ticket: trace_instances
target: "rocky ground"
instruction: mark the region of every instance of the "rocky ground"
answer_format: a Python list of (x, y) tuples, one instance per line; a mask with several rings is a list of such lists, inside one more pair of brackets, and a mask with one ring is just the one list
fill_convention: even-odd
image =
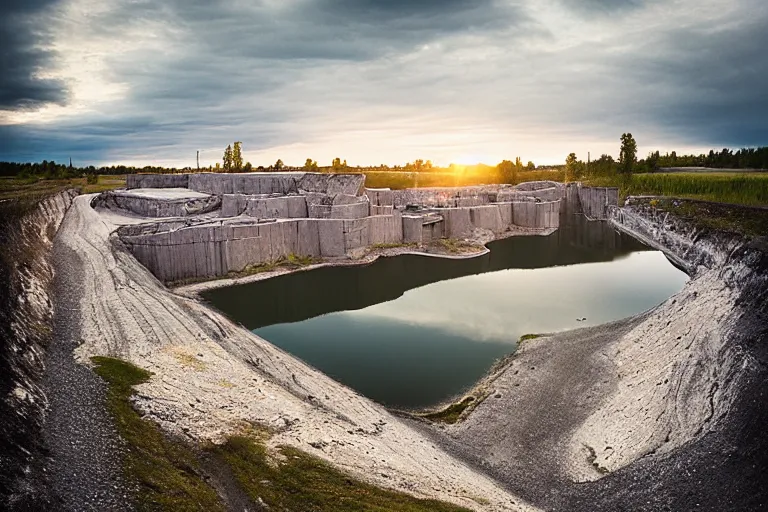
[(501, 481), (513, 492), (545, 510), (758, 510), (768, 507), (768, 437), (762, 431), (768, 417), (768, 339), (766, 275), (768, 259), (758, 244), (736, 237), (719, 238), (679, 224), (654, 227), (670, 230), (666, 246), (681, 259), (710, 265), (694, 267), (694, 277), (681, 292), (646, 314), (607, 325), (526, 341), (521, 349), (489, 384), (490, 396), (457, 425), (432, 429), (436, 440)]
[(293, 446), (327, 460), (363, 480), (384, 487), (451, 502), (479, 510), (527, 510), (531, 508), (488, 477), (440, 449), (430, 439), (384, 409), (287, 354), (197, 302), (169, 292), (110, 235), (116, 226), (107, 223), (90, 206), (90, 196), (78, 197), (61, 226), (58, 241), (78, 256), (83, 285), (80, 303), (81, 344), (75, 352), (79, 361), (88, 365), (90, 356), (107, 355), (124, 359), (154, 373), (149, 382), (138, 386), (135, 404), (147, 419), (158, 423), (169, 432), (196, 442), (219, 441), (248, 421), (269, 426), (277, 432), (270, 444)]
[[(42, 388), (50, 403), (42, 436), (50, 452), (40, 470), (41, 503), (51, 510), (122, 510), (131, 508), (132, 490), (123, 483), (117, 456), (122, 448), (104, 408), (105, 385), (87, 367), (95, 354), (125, 359), (155, 374), (137, 389), (135, 407), (171, 434), (196, 442), (219, 442), (251, 421), (275, 430), (269, 446), (290, 445), (322, 458), (361, 479), (380, 486), (456, 503), (476, 510), (759, 510), (768, 507), (768, 438), (763, 431), (768, 419), (768, 260), (765, 241), (719, 236), (670, 220), (666, 214), (623, 209), (616, 225), (669, 251), (669, 255), (693, 276), (681, 292), (647, 313), (610, 324), (525, 341), (520, 351), (484, 382), (489, 396), (458, 424), (438, 427), (396, 416), (205, 307), (194, 297), (202, 287), (231, 284), (227, 280), (169, 291), (127, 252), (113, 232), (118, 224), (138, 221), (92, 210), (87, 196), (76, 198), (55, 239), (54, 328)], [(415, 250), (410, 247), (390, 247), (363, 254), (356, 263)], [(249, 501), (235, 491), (227, 497), (230, 504)], [(488, 233), (475, 233), (473, 244), (489, 242)], [(275, 275), (267, 273), (248, 277), (252, 281)], [(217, 472), (213, 462), (205, 471)]]
[(75, 361), (74, 351), (80, 344), (79, 309), (88, 303), (82, 302), (85, 273), (78, 255), (58, 240), (54, 247), (53, 260), (55, 264), (53, 341), (48, 350), (46, 365), (47, 369), (42, 385), (49, 402), (46, 421), (43, 430), (43, 438), (48, 450), (41, 488), (45, 490), (47, 505), (52, 509), (64, 511), (114, 511), (131, 510), (133, 493), (123, 480), (120, 452), (124, 449), (105, 406), (106, 384), (88, 368)]

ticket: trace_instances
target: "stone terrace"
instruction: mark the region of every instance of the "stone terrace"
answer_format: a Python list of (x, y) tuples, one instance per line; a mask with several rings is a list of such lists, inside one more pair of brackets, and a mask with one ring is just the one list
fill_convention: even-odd
[(568, 211), (588, 214), (591, 218), (605, 218), (606, 206), (618, 204), (617, 189), (593, 188), (549, 182), (524, 183), (518, 186), (500, 185), (454, 188), (433, 188), (400, 190), (366, 189), (364, 174), (282, 173), (151, 175), (128, 175), (127, 190), (105, 192), (94, 199), (91, 205), (145, 219), (118, 229), (118, 236), (140, 262), (162, 281), (169, 282), (195, 278), (214, 278), (293, 255), (321, 258), (357, 257), (372, 245), (425, 244), (440, 238), (467, 239), (481, 231), (497, 237), (517, 227), (539, 230), (550, 230), (559, 227), (561, 213)]

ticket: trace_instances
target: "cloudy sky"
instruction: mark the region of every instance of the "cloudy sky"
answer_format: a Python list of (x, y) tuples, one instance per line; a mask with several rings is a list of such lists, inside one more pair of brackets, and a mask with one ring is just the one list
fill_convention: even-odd
[(569, 152), (617, 155), (620, 133), (631, 130), (638, 141), (641, 157), (650, 150), (705, 151), (711, 147), (768, 145), (768, 2), (761, 0), (1, 0), (0, 5), (0, 160), (73, 160), (78, 164), (194, 165), (197, 149), (204, 165), (220, 159), (223, 148), (231, 141), (242, 140), (246, 159), (265, 166), (278, 158), (299, 166), (308, 156), (326, 165), (337, 155), (353, 164), (395, 164), (422, 157), (440, 163), (496, 162), (517, 156), (540, 163), (560, 163)]

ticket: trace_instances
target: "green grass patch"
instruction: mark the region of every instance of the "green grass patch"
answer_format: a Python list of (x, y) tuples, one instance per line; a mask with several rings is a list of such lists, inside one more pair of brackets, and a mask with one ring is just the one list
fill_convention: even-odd
[(395, 190), (411, 188), (446, 187), (459, 187), (488, 184), (510, 183), (515, 184), (531, 181), (563, 181), (565, 172), (556, 170), (546, 170), (524, 171), (517, 173), (514, 180), (506, 179), (495, 167), (483, 166), (469, 166), (465, 169), (459, 168), (454, 171), (447, 169), (419, 172), (389, 171), (373, 171), (365, 172), (366, 178), (366, 188), (389, 188)]
[(627, 176), (618, 175), (587, 180), (588, 184), (596, 186), (619, 186), (621, 198), (631, 195), (649, 195), (675, 197), (744, 205), (768, 205), (768, 173), (650, 173)]
[(421, 415), (422, 417), (431, 421), (451, 424), (455, 424), (466, 409), (473, 405), (476, 401), (475, 397), (469, 396), (458, 402), (450, 405), (442, 410)]
[[(467, 509), (439, 501), (418, 499), (407, 494), (384, 489), (359, 481), (340, 471), (318, 458), (292, 447), (279, 447), (277, 457), (269, 453), (265, 445), (269, 435), (266, 431), (248, 429), (248, 435), (232, 436), (221, 446), (209, 445), (204, 448), (205, 452), (224, 461), (230, 468), (238, 484), (254, 503), (264, 503), (271, 510), (292, 511), (343, 512), (347, 511), (458, 512)], [(107, 357), (94, 357), (95, 372), (109, 384), (107, 405), (119, 433), (128, 447), (124, 457), (124, 474), (129, 481), (138, 484), (136, 509), (140, 511), (224, 511), (225, 507), (217, 493), (203, 478), (196, 453), (186, 443), (167, 438), (156, 424), (143, 420), (131, 406), (130, 399), (134, 386), (149, 381), (150, 373), (126, 362)], [(221, 386), (232, 385), (224, 381), (220, 381)]]
[(138, 484), (137, 511), (221, 511), (225, 510), (216, 491), (202, 479), (196, 455), (184, 442), (172, 440), (165, 436), (156, 424), (143, 420), (132, 407), (129, 400), (134, 386), (149, 381), (150, 373), (126, 362), (106, 357), (94, 357), (95, 372), (108, 383), (107, 406), (113, 418), (119, 434), (125, 440), (128, 447), (124, 455), (124, 473), (127, 480)]
[(523, 335), (519, 338), (518, 345), (522, 344), (526, 341), (535, 339), (539, 338), (543, 336), (542, 334), (527, 334)]
[(83, 193), (93, 193), (125, 187), (126, 180), (124, 176), (105, 176), (97, 176), (94, 184), (93, 176), (90, 179), (86, 177), (66, 179), (43, 179), (35, 177), (27, 178), (6, 178), (0, 179), (0, 200), (11, 199), (24, 199), (39, 200), (69, 188), (77, 188)]
[(482, 246), (475, 243), (462, 240), (448, 238), (446, 239), (440, 239), (432, 242), (431, 246), (439, 251), (454, 254), (464, 254), (478, 252), (483, 250)]
[(415, 512), (450, 512), (467, 510), (457, 506), (433, 500), (421, 500), (403, 493), (385, 490), (356, 480), (332, 467), (320, 459), (292, 447), (280, 446), (278, 458), (271, 456), (261, 441), (243, 436), (230, 437), (224, 445), (212, 448), (213, 453), (223, 458), (231, 468), (240, 485), (255, 503), (263, 502), (272, 510), (331, 512), (351, 512), (366, 511), (377, 512), (392, 511)]
[(374, 244), (369, 247), (372, 249), (377, 249), (381, 250), (385, 249), (406, 248), (413, 248), (418, 246), (414, 243), (377, 243), (379, 244)]

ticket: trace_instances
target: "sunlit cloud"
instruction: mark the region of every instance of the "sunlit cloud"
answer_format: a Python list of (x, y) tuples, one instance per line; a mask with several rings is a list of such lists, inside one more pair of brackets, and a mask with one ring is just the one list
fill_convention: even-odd
[(768, 4), (759, 0), (673, 0), (623, 0), (469, 1), (299, 0), (276, 2), (35, 0), (23, 9), (2, 6), (27, 30), (9, 38), (10, 26), (0, 23), (2, 38), (16, 62), (30, 62), (0, 85), (0, 159), (30, 160), (75, 158), (82, 163), (158, 164), (192, 166), (199, 148), (204, 166), (219, 160), (222, 148), (235, 139), (243, 141), (246, 159), (265, 166), (279, 158), (295, 166), (310, 157), (325, 164), (338, 155), (352, 164), (395, 164), (423, 157), (439, 164), (487, 162), (518, 156), (539, 163), (558, 163), (569, 153), (616, 154), (620, 133), (633, 131), (641, 151), (700, 151), (713, 146), (759, 144), (768, 138), (767, 116), (768, 62), (761, 53), (768, 43)]

